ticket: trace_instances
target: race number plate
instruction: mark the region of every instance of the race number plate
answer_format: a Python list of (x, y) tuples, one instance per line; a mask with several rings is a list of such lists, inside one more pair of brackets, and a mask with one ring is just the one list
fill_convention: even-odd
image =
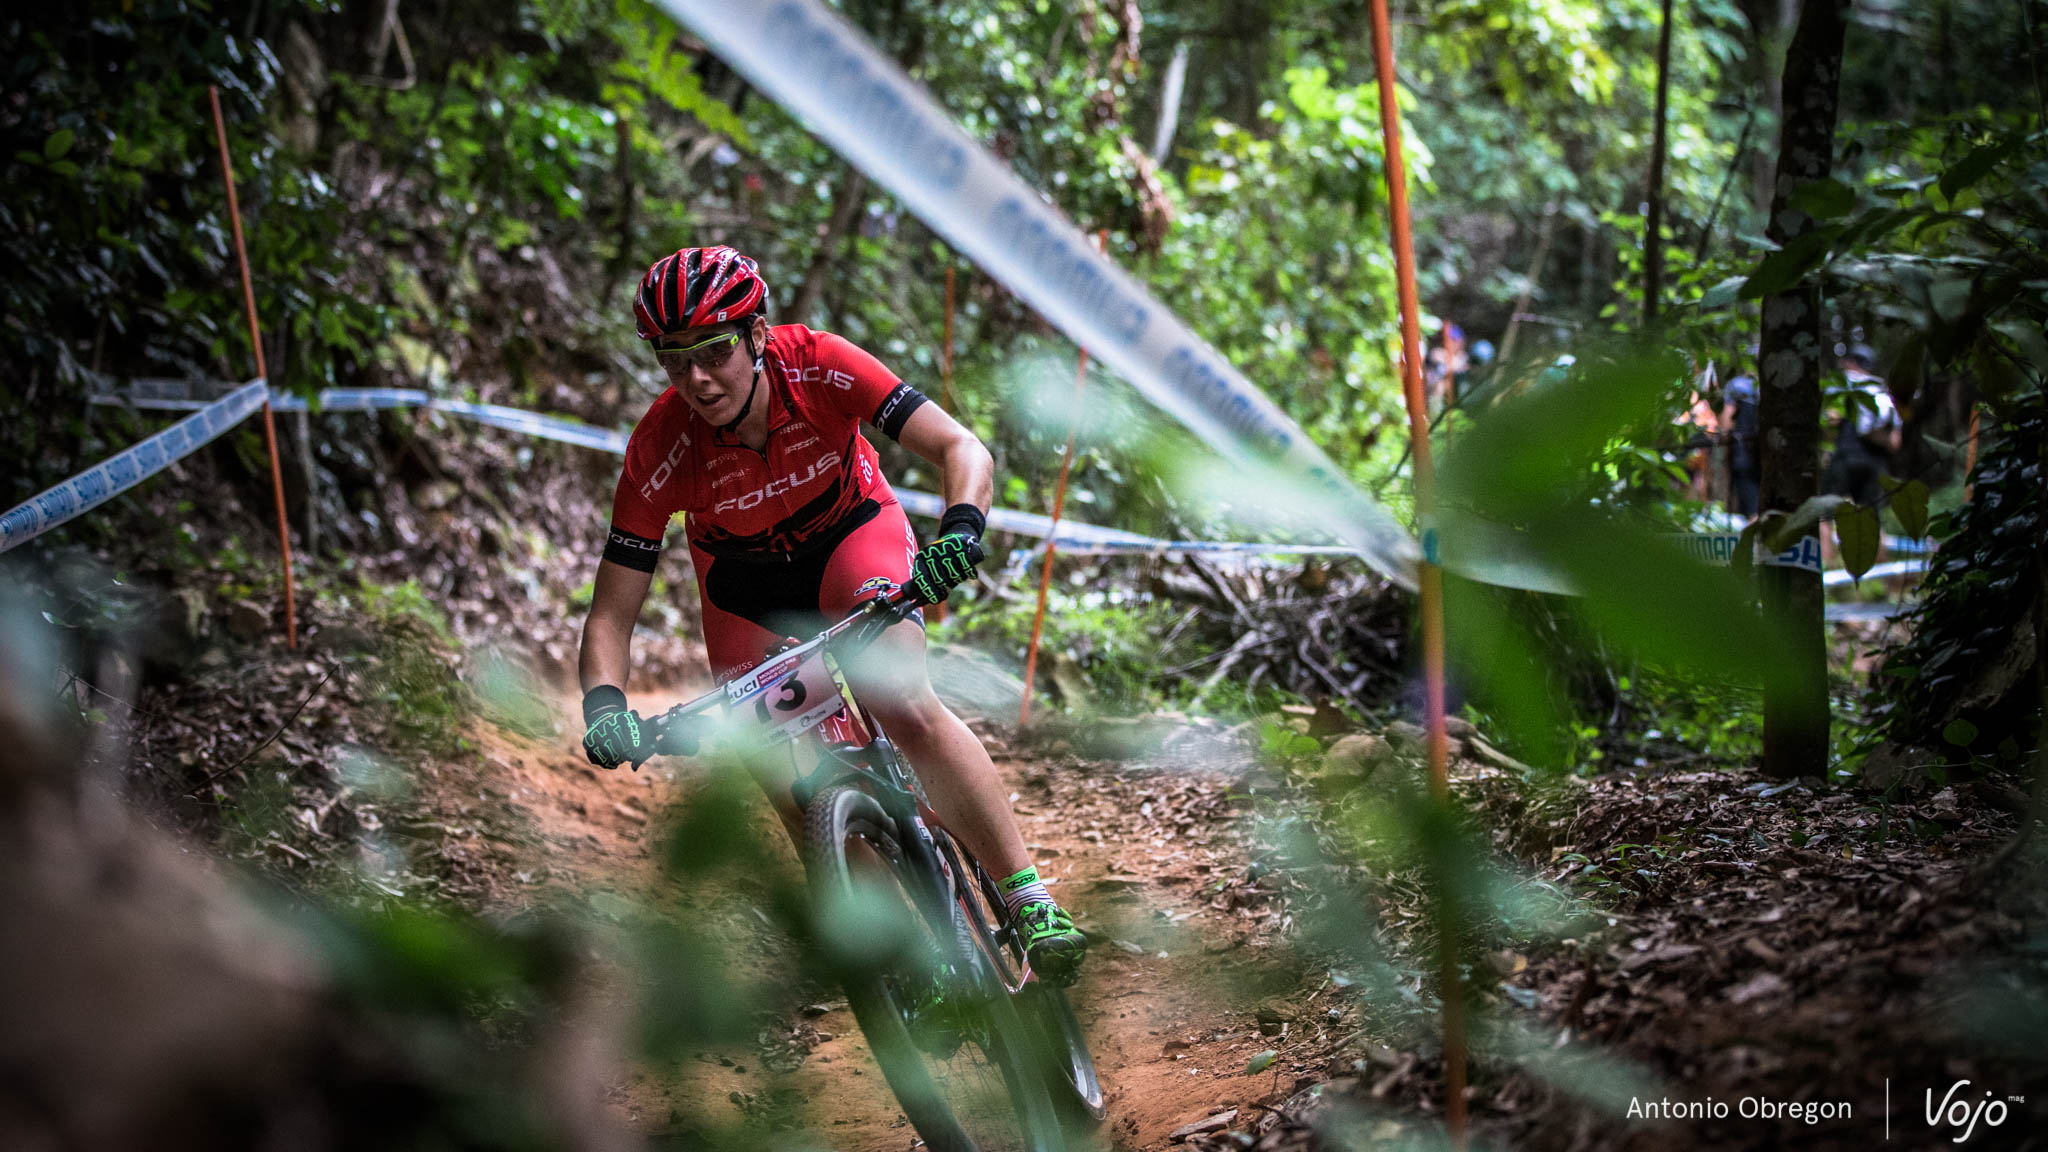
[(727, 687), (733, 702), (731, 714), (742, 722), (753, 721), (774, 742), (793, 740), (825, 721), (844, 705), (821, 644), (814, 648), (795, 650), (767, 663)]

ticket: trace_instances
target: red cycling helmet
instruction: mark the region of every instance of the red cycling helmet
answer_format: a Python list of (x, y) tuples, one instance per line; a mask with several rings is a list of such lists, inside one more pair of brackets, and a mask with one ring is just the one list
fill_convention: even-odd
[(638, 335), (648, 341), (680, 330), (743, 319), (761, 310), (767, 289), (759, 274), (757, 262), (726, 245), (706, 248), (684, 248), (653, 263), (640, 283), (634, 304)]

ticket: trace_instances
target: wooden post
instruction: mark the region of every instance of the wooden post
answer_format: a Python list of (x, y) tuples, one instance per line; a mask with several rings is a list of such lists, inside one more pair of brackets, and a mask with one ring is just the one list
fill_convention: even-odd
[(273, 492), (284, 577), (285, 611), (285, 639), (288, 650), (296, 648), (295, 603), (293, 564), (273, 411), (270, 400), (263, 346), (254, 298), (251, 272), (246, 254), (235, 185), (217, 86), (209, 85), (209, 95), (228, 200), (230, 220), (240, 271), (246, 317), (251, 337), (257, 375), (265, 381), (263, 423), (273, 484)]
[[(1418, 572), (1424, 663), (1428, 762), (1433, 796), (1439, 806), (1448, 806), (1447, 755), (1444, 673), (1445, 648), (1442, 581), (1433, 516), (1433, 470), (1427, 402), (1424, 393), (1419, 327), (1419, 307), (1406, 188), (1391, 29), (1386, 0), (1370, 0), (1400, 311), (1404, 395), (1409, 418), (1415, 483), (1415, 507), (1424, 553)], [(1452, 1145), (1462, 1148), (1466, 1141), (1465, 1062), (1466, 1058), (1461, 977), (1457, 955), (1457, 913), (1448, 903), (1450, 886), (1439, 877), (1436, 894), (1443, 1029), (1445, 1116)]]
[[(1023, 679), (1023, 694), (1018, 724), (1020, 730), (1028, 723), (1036, 664), (1056, 553), (1054, 542), (1066, 494), (1084, 394), (1088, 356), (1085, 346), (1079, 350), (1071, 410), (1069, 432), (1056, 489), (1032, 631)], [(1106, 229), (1098, 231), (1098, 252), (1105, 250), (1107, 233)]]

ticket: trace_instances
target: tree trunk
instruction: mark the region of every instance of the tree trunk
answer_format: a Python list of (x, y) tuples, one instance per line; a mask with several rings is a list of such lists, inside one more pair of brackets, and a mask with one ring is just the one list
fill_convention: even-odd
[(866, 198), (867, 182), (864, 174), (848, 164), (844, 169), (830, 218), (825, 226), (797, 294), (789, 307), (787, 322), (809, 324), (814, 321), (813, 313), (822, 294), (841, 241), (855, 224)]
[[(1755, 69), (1755, 80), (1761, 92), (1761, 110), (1767, 111), (1772, 125), (1781, 125), (1784, 108), (1782, 84), (1782, 60), (1786, 38), (1799, 16), (1800, 0), (1742, 0), (1742, 7), (1753, 34), (1747, 54)], [(1770, 209), (1773, 158), (1765, 142), (1751, 151), (1753, 207), (1756, 218), (1763, 218)]]
[(1665, 167), (1667, 150), (1667, 121), (1673, 5), (1672, 0), (1663, 0), (1658, 50), (1652, 151), (1647, 188), (1647, 214), (1644, 251), (1645, 263), (1643, 322), (1645, 329), (1657, 323), (1660, 300), (1663, 257), (1662, 227)]
[[(1810, 276), (1796, 286), (1763, 300), (1760, 360), (1761, 395), (1762, 509), (1790, 512), (1818, 492), (1823, 347), (1818, 282)], [(1829, 742), (1822, 584), (1817, 572), (1769, 565), (1761, 570), (1766, 619), (1784, 643), (1785, 664), (1765, 687), (1763, 770), (1770, 777), (1824, 776)], [(1806, 0), (1787, 56), (1783, 81), (1784, 115), (1768, 230), (1769, 238), (1783, 246), (1815, 228), (1812, 218), (1787, 206), (1791, 194), (1804, 185), (1830, 176), (1848, 0)]]

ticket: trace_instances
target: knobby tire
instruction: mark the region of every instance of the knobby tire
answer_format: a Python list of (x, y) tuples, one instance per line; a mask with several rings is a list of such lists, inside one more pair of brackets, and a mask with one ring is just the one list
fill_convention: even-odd
[[(1107, 1114), (1102, 1089), (1084, 1034), (1063, 989), (1036, 978), (1018, 992), (1012, 1002), (1020, 1016), (1033, 1031), (1035, 1052), (1055, 1107), (1069, 1130), (1082, 1137), (1099, 1125)], [(950, 858), (955, 867), (968, 870), (981, 897), (976, 909), (981, 928), (991, 929), (1006, 922), (1005, 903), (995, 878), (970, 857), (956, 854)], [(1013, 983), (1026, 962), (1021, 937), (1013, 928), (1000, 932), (1002, 947), (997, 951), (1005, 967), (1004, 977)]]
[[(936, 908), (935, 877), (925, 878), (899, 838), (898, 828), (874, 797), (856, 785), (842, 784), (827, 789), (812, 800), (806, 814), (805, 857), (820, 915), (821, 937), (853, 915), (864, 927), (877, 921), (869, 912), (893, 912), (848, 955), (829, 957), (840, 971), (849, 1004), (890, 1087), (907, 1118), (933, 1152), (1054, 1152), (1064, 1146), (1059, 1118), (1036, 1055), (1043, 1048), (1002, 989), (972, 999), (965, 1040), (948, 1056), (921, 1049), (912, 1027), (929, 1027), (918, 1019), (919, 991), (930, 978), (931, 957), (947, 956), (961, 974), (957, 982), (988, 989), (999, 982), (983, 956), (960, 940), (951, 908)], [(858, 902), (885, 897), (890, 907), (871, 910)]]

